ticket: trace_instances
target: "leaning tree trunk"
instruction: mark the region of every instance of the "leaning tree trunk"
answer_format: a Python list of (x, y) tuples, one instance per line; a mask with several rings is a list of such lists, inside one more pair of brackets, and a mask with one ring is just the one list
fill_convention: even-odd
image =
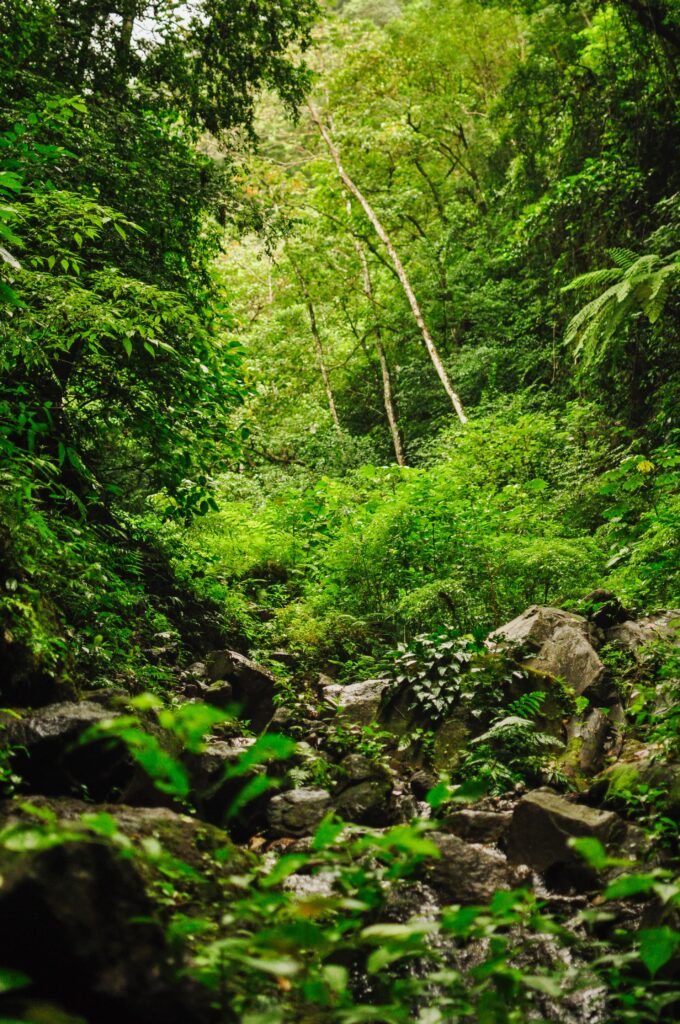
[[(401, 467), (406, 466), (406, 462), (394, 404), (390, 371), (382, 339), (380, 326), (376, 319), (374, 330), (375, 344), (379, 359), (382, 378), (384, 407), (391, 434), (396, 462)], [(355, 248), (361, 264), (362, 272), (363, 289), (375, 316), (375, 304), (368, 262), (361, 243), (355, 239)], [(348, 198), (348, 209), (351, 213), (351, 204)]]
[(299, 284), (307, 309), (310, 323), (310, 327), (316, 350), (322, 378), (332, 418), (341, 441), (343, 437), (342, 428), (339, 418), (336, 405), (319, 330), (314, 307), (305, 279), (296, 263), (289, 255), (289, 260)]
[(345, 186), (361, 205), (376, 233), (385, 246), (403, 289), (431, 360), (448, 396), (461, 423), (465, 424), (467, 420), (460, 398), (454, 390), (450, 379), (426, 324), (418, 302), (405, 269), (393, 244), (373, 208), (346, 171), (342, 163), (339, 152), (332, 140), (315, 107), (310, 103), (309, 108), (312, 119), (316, 124), (334, 162), (339, 176)]

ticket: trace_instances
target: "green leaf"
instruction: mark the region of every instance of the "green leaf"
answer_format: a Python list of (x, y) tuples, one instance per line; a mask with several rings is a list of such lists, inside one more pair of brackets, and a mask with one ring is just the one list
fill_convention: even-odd
[(559, 979), (548, 976), (540, 975), (523, 975), (522, 980), (523, 984), (532, 989), (545, 994), (553, 998), (558, 999), (562, 996), (563, 992)]
[(0, 968), (0, 993), (4, 993), (27, 987), (31, 983), (31, 979), (26, 975), (23, 972), (9, 968)]
[(640, 932), (640, 958), (649, 971), (652, 977), (669, 961), (680, 943), (680, 933), (666, 926), (653, 929), (647, 929)]
[(269, 873), (261, 879), (261, 884), (264, 888), (268, 888), (277, 885), (300, 868), (307, 864), (309, 857), (304, 854), (287, 854), (280, 858)]
[(650, 875), (627, 875), (616, 880), (607, 886), (603, 895), (606, 900), (625, 898), (629, 896), (649, 892), (655, 888), (655, 878)]
[(241, 961), (257, 970), (279, 977), (291, 977), (298, 973), (300, 969), (300, 964), (295, 959), (282, 957), (276, 958), (257, 958), (249, 956), (242, 956)]
[(597, 870), (601, 870), (607, 866), (609, 862), (608, 856), (604, 847), (597, 839), (589, 837), (570, 839), (569, 845), (588, 862), (589, 865)]
[(321, 822), (316, 831), (312, 843), (312, 850), (317, 851), (327, 848), (333, 844), (344, 830), (346, 828), (346, 824), (338, 819), (331, 813), (328, 813)]

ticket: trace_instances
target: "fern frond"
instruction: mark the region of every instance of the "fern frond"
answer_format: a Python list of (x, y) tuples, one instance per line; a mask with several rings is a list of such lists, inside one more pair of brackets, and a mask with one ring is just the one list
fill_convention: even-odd
[(649, 275), (660, 261), (658, 255), (650, 254), (638, 258), (635, 263), (628, 267), (624, 273), (624, 279), (631, 280)]
[(625, 320), (636, 312), (642, 312), (653, 325), (661, 316), (671, 288), (680, 282), (680, 251), (675, 252), (662, 263), (661, 257), (655, 254), (640, 256), (627, 249), (609, 250), (618, 267), (592, 272), (578, 277), (561, 291), (566, 291), (590, 284), (612, 282), (609, 287), (575, 314), (568, 324), (565, 333), (565, 343), (573, 346), (575, 359), (581, 359), (585, 367), (601, 362), (612, 339)]
[(617, 267), (625, 271), (634, 264), (639, 258), (639, 254), (625, 248), (619, 247), (614, 247), (607, 250), (608, 254)]
[(571, 320), (567, 326), (565, 334), (565, 341), (568, 345), (578, 340), (577, 351), (581, 346), (582, 327), (589, 322), (593, 322), (602, 309), (611, 299), (615, 291), (616, 285), (612, 287), (593, 300), (581, 309)]
[(588, 272), (578, 276), (559, 290), (564, 293), (576, 290), (590, 286), (616, 282), (621, 278), (621, 270), (617, 268), (603, 268), (597, 270)]

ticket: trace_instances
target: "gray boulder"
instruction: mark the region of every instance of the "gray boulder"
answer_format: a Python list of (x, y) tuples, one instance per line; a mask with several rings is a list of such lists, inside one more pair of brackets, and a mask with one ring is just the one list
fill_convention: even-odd
[(562, 678), (578, 695), (595, 691), (604, 678), (605, 669), (596, 649), (597, 637), (593, 628), (584, 617), (556, 608), (533, 605), (519, 616), (496, 631), (493, 638), (504, 645), (521, 646), (527, 653), (526, 666), (538, 672)]
[(641, 647), (655, 640), (675, 640), (680, 643), (680, 610), (675, 609), (661, 612), (636, 620), (630, 620), (613, 626), (608, 630), (606, 635), (607, 641), (617, 647), (636, 654)]
[(348, 719), (359, 724), (370, 724), (377, 721), (383, 694), (388, 684), (387, 680), (381, 679), (371, 679), (360, 682), (343, 686), (336, 684), (325, 687), (324, 692), (329, 697), (337, 704), (339, 712)]
[(507, 890), (521, 884), (527, 877), (526, 870), (509, 864), (505, 856), (499, 851), (481, 844), (465, 842), (460, 836), (441, 832), (432, 832), (427, 835), (439, 848), (441, 855), (438, 859), (427, 859), (423, 869), (425, 881), (448, 901), (463, 904), (487, 903), (497, 890)]
[(585, 718), (573, 717), (567, 724), (567, 750), (561, 759), (561, 763), (571, 778), (591, 777), (601, 770), (605, 756), (607, 739), (616, 731), (616, 724), (604, 710), (595, 707)]
[(373, 827), (382, 827), (390, 823), (391, 815), (390, 799), (392, 794), (392, 783), (387, 779), (380, 779), (374, 778), (357, 782), (343, 789), (334, 799), (334, 809), (340, 817), (346, 821)]
[(302, 837), (313, 833), (321, 821), (331, 808), (331, 797), (327, 790), (314, 788), (301, 788), (277, 795), (269, 802), (268, 815), (269, 825), (272, 833), (278, 836)]
[(226, 680), (231, 686), (228, 703), (232, 701), (241, 706), (241, 717), (249, 721), (255, 731), (262, 731), (272, 719), (275, 709), (273, 700), (275, 691), (276, 678), (271, 671), (236, 651), (227, 649), (210, 653), (205, 660), (208, 681), (212, 684)]
[(134, 773), (134, 765), (122, 743), (108, 740), (97, 740), (81, 745), (80, 740), (88, 729), (117, 716), (101, 704), (89, 701), (74, 702), (68, 701), (43, 707), (21, 718), (5, 715), (2, 720), (2, 743), (14, 749), (13, 766), (27, 788), (50, 795), (64, 795), (80, 793), (85, 786), (93, 799), (104, 799), (117, 789), (121, 789), (128, 784)]
[(589, 882), (591, 877), (584, 862), (569, 844), (569, 839), (586, 837), (596, 839), (608, 850), (615, 851), (625, 838), (626, 827), (617, 814), (575, 803), (545, 787), (526, 794), (517, 805), (514, 812), (508, 838), (508, 857), (515, 864), (526, 864), (539, 873), (554, 872), (556, 882), (562, 873), (569, 882)]

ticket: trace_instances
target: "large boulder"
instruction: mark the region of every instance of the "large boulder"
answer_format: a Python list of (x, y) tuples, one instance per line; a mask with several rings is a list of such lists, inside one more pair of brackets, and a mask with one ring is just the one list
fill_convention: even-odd
[(512, 889), (527, 879), (527, 871), (510, 864), (499, 850), (477, 843), (468, 843), (457, 835), (440, 832), (432, 832), (427, 835), (437, 846), (441, 855), (438, 859), (431, 858), (426, 861), (423, 868), (424, 878), (446, 901), (463, 904), (487, 903), (493, 897), (494, 891)]
[[(102, 822), (104, 815), (138, 848), (145, 842), (160, 842), (173, 855), (201, 868), (200, 844), (205, 840), (205, 826), (165, 809), (145, 809), (85, 804), (81, 801), (34, 798), (44, 815), (52, 817), (47, 827), (50, 841), (40, 842), (41, 824), (34, 819), (32, 827), (17, 802), (6, 802), (0, 810), (6, 829), (6, 848), (0, 854), (0, 917), (9, 925), (0, 930), (0, 963), (30, 975), (37, 993), (102, 1024), (162, 1020), (172, 1024), (199, 1024), (210, 1017), (203, 991), (177, 978), (173, 952), (167, 945), (148, 886), (149, 861), (121, 855), (117, 845), (90, 831), (80, 818), (85, 812)], [(23, 827), (33, 828), (34, 838), (22, 843)], [(68, 830), (62, 842), (54, 841), (59, 829)], [(244, 855), (233, 850), (236, 869)], [(226, 836), (219, 836), (220, 849), (229, 842)]]
[(227, 680), (231, 688), (229, 692), (223, 687), (215, 687), (213, 691), (220, 705), (232, 701), (241, 707), (241, 717), (249, 721), (254, 731), (261, 731), (268, 725), (274, 714), (275, 676), (270, 670), (260, 665), (238, 652), (229, 649), (211, 652), (205, 659), (207, 677), (210, 685)]
[(626, 827), (623, 821), (613, 812), (577, 804), (547, 788), (529, 792), (519, 802), (514, 811), (507, 844), (508, 857), (514, 864), (525, 864), (541, 874), (550, 873), (554, 884), (588, 883), (593, 880), (582, 859), (570, 846), (570, 839), (586, 837), (596, 839), (609, 851), (616, 851), (625, 838)]
[(331, 808), (331, 796), (327, 790), (315, 788), (300, 788), (276, 795), (270, 802), (268, 812), (269, 823), (272, 833), (278, 836), (299, 837), (311, 835)]
[(556, 608), (534, 605), (495, 632), (494, 638), (505, 646), (518, 647), (527, 655), (524, 665), (538, 672), (563, 679), (578, 696), (587, 691), (589, 696), (597, 690), (605, 675), (605, 669), (596, 649), (597, 637), (593, 628), (584, 617)]
[(122, 744), (107, 740), (98, 740), (84, 744), (79, 743), (88, 729), (112, 718), (114, 714), (100, 704), (90, 701), (66, 701), (46, 706), (21, 717), (6, 713), (1, 717), (2, 742), (14, 750), (13, 767), (29, 789), (51, 795), (80, 794), (84, 787), (93, 799), (104, 799), (128, 784), (134, 773), (134, 765)]

